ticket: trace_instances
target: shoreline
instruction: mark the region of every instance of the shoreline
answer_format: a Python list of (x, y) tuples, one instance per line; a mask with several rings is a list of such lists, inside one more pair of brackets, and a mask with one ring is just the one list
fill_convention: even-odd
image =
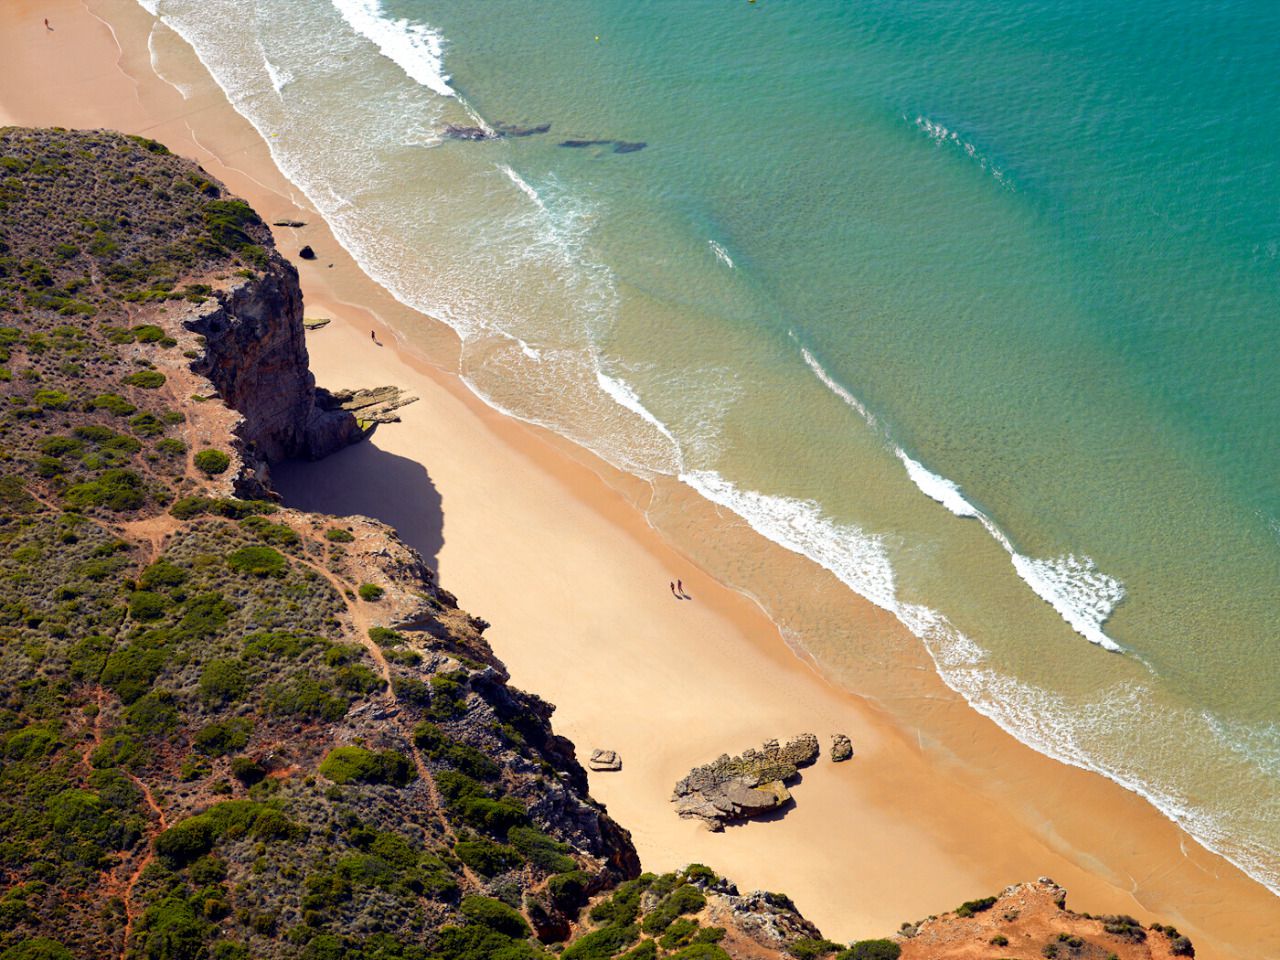
[[(948, 744), (924, 746), (871, 703), (835, 689), (794, 653), (752, 600), (697, 573), (683, 576), (698, 598), (691, 607), (671, 603), (664, 578), (693, 568), (643, 516), (647, 484), (619, 473), (564, 439), (496, 412), (471, 393), (456, 375), (457, 339), (433, 320), (426, 354), (404, 352), (395, 325), (427, 323), (364, 275), (271, 161), (264, 142), (193, 62), (191, 100), (154, 74), (146, 39), (152, 17), (135, 4), (113, 10), (110, 27), (93, 11), (105, 4), (55, 0), (38, 7), (21, 1), (3, 14), (0, 113), (21, 123), (111, 127), (155, 137), (202, 164), (268, 219), (308, 219), (306, 228), (276, 230), (277, 241), (290, 260), (304, 242), (321, 252), (319, 261), (298, 263), (310, 315), (333, 317), (331, 325), (307, 337), (318, 382), (333, 387), (397, 384), (422, 398), (372, 440), (317, 465), (286, 466), (277, 479), (299, 507), (315, 507), (296, 492), (305, 486), (327, 512), (370, 512), (366, 496), (427, 558), (465, 607), (495, 623), (488, 637), (517, 684), (559, 705), (554, 724), (586, 757), (594, 746), (620, 750), (623, 773), (591, 776), (592, 792), (633, 835), (647, 869), (662, 869), (699, 859), (743, 885), (782, 889), (831, 937), (881, 936), (906, 920), (1047, 872), (1069, 889), (1075, 909), (1164, 915), (1190, 932), (1202, 957), (1280, 954), (1280, 927), (1273, 895), (1191, 839), (1137, 796), (1095, 774), (1067, 767), (1022, 745), (981, 717), (931, 673), (919, 683), (939, 726), (990, 762), (972, 770)], [(747, 825), (716, 836), (675, 818), (666, 800), (671, 786), (690, 766), (759, 742), (811, 729), (825, 742), (832, 732), (850, 733), (859, 754), (851, 764), (818, 763), (796, 788), (797, 807), (777, 823)], [(403, 488), (406, 477), (440, 499), (444, 526), (434, 531)], [(31, 48), (49, 39), (77, 56), (60, 58)], [(858, 600), (864, 620), (886, 630), (880, 613)], [(1056, 805), (1062, 816), (1052, 824), (1038, 820)], [(377, 348), (363, 335), (371, 328), (388, 347)], [(903, 657), (912, 666), (928, 659), (918, 651)], [(1004, 783), (981, 782), (998, 770)], [(56, 31), (43, 38), (46, 14)]]

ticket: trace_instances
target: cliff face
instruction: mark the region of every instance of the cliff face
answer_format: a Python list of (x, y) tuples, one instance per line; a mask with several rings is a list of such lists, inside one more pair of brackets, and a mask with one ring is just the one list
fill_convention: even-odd
[(245, 416), (237, 432), (251, 454), (269, 462), (291, 457), (319, 458), (361, 438), (362, 433), (353, 416), (341, 411), (326, 411), (317, 407), (314, 377), (310, 371), (304, 335), (302, 297), (296, 269), (272, 250), (261, 273), (216, 292), (211, 302), (191, 308), (181, 322), (188, 329), (205, 338), (203, 355), (192, 364), (192, 370), (212, 381), (222, 401)]

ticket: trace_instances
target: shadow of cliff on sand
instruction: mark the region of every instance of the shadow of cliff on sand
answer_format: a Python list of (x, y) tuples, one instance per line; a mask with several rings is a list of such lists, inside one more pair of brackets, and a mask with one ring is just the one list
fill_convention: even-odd
[(319, 461), (284, 461), (271, 466), (272, 485), (288, 507), (340, 516), (358, 514), (380, 520), (394, 527), (404, 541), (417, 550), (431, 569), (438, 569), (438, 556), (444, 541), (442, 499), (427, 471), (419, 462), (381, 450), (368, 440), (341, 450)]

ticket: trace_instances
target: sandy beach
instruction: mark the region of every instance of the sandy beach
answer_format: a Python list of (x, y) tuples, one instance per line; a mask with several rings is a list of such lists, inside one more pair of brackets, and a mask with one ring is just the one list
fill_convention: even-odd
[[(114, 128), (155, 138), (196, 161), (253, 204), (266, 220), (305, 220), (306, 227), (276, 229), (278, 247), (299, 266), (309, 316), (333, 319), (307, 336), (316, 381), (326, 387), (400, 386), (420, 399), (371, 439), (320, 463), (280, 465), (273, 474), (288, 502), (305, 509), (369, 515), (393, 524), (420, 551), (465, 608), (493, 623), (487, 635), (517, 684), (556, 704), (555, 728), (574, 742), (583, 761), (594, 747), (616, 749), (625, 763), (619, 773), (591, 774), (592, 792), (631, 833), (646, 869), (663, 870), (697, 860), (734, 879), (741, 888), (783, 890), (833, 940), (875, 936), (1019, 881), (1048, 875), (1068, 889), (1074, 909), (1174, 922), (1195, 941), (1199, 958), (1280, 957), (1280, 903), (1270, 892), (1194, 841), (1143, 800), (1101, 777), (1057, 763), (1018, 743), (969, 708), (928, 670), (922, 653), (904, 655), (902, 669), (913, 670), (930, 718), (928, 739), (869, 702), (833, 687), (794, 653), (754, 602), (701, 572), (648, 524), (641, 510), (648, 488), (548, 432), (501, 415), (476, 398), (456, 375), (458, 346), (453, 332), (395, 301), (344, 252), (307, 200), (275, 167), (262, 137), (233, 110), (193, 54), (154, 61), (147, 39), (157, 21), (131, 0), (15, 0), (0, 12), (0, 123)], [(670, 788), (692, 766), (778, 736), (816, 733), (826, 749), (832, 733), (848, 733), (857, 753), (849, 763), (818, 762), (794, 789), (796, 804), (783, 818), (713, 833), (674, 816)], [(870, 629), (900, 630), (879, 611), (849, 595)], [(688, 508), (701, 522), (716, 523), (716, 509), (699, 501)], [(695, 599), (677, 602), (667, 587), (678, 576)], [(418, 350), (405, 348), (395, 333), (411, 327)], [(303, 243), (316, 248), (317, 261), (295, 259)], [(756, 537), (752, 549), (783, 551)]]

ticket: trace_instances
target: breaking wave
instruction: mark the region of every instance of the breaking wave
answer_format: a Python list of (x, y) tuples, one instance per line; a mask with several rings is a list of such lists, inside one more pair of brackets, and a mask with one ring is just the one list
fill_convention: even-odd
[(735, 266), (734, 262), (723, 246), (714, 240), (708, 240), (709, 245), (717, 259), (728, 268), (732, 270)]
[[(1121, 646), (1103, 632), (1103, 626), (1125, 595), (1120, 581), (1101, 572), (1091, 558), (1069, 554), (1051, 559), (1032, 558), (1019, 553), (1008, 536), (993, 520), (964, 497), (957, 483), (930, 470), (894, 444), (893, 451), (918, 489), (958, 517), (977, 519), (996, 541), (1006, 550), (1019, 577), (1069, 625), (1085, 639), (1112, 652), (1122, 651)], [(874, 416), (850, 391), (833, 378), (809, 351), (801, 347), (805, 362), (823, 384), (871, 426), (878, 426)]]
[(940, 123), (922, 115), (917, 115), (914, 120), (914, 125), (938, 146), (946, 146), (956, 149), (978, 164), (981, 169), (989, 174), (1004, 187), (1012, 188), (1012, 183), (1007, 177), (1004, 171), (998, 167), (987, 157), (980, 152), (976, 146), (963, 138), (955, 131), (949, 129)]

